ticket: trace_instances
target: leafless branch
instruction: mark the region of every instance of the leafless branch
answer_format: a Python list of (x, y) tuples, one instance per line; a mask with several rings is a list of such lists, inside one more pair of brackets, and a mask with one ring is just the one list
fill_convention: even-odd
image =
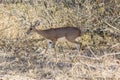
[(104, 20), (105, 25), (106, 23), (107, 25), (115, 30), (120, 33), (120, 30), (109, 23), (105, 21)]

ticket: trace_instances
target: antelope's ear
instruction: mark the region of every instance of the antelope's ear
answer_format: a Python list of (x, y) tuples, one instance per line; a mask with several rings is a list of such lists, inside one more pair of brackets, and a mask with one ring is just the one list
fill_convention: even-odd
[(39, 26), (40, 25), (40, 21), (38, 20), (36, 21), (35, 22), (35, 26)]
[(30, 27), (32, 27), (32, 25), (33, 27), (32, 22), (28, 22), (30, 23)]

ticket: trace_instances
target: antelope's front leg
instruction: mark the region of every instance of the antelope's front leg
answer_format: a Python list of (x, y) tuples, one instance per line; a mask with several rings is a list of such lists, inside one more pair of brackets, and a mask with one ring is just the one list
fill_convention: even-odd
[(52, 48), (52, 43), (53, 45), (52, 41), (48, 41), (48, 45), (47, 46), (48, 48)]
[(47, 41), (47, 45), (45, 50), (45, 54), (46, 53), (48, 49), (52, 48), (52, 41), (48, 40)]

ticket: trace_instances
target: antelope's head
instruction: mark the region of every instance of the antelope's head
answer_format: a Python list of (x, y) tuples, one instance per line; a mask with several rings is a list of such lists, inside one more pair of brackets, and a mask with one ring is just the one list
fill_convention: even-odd
[(38, 20), (34, 22), (34, 23), (33, 25), (31, 21), (30, 23), (30, 27), (28, 31), (27, 30), (27, 34), (30, 34), (31, 32), (36, 30), (36, 28), (35, 27), (40, 25), (40, 21)]

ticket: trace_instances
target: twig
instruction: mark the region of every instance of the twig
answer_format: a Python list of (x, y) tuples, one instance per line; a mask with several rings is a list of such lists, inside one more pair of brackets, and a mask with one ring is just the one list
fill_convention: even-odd
[(118, 43), (116, 44), (111, 46), (110, 48), (113, 48), (120, 45), (120, 43)]
[(111, 53), (107, 54), (107, 53), (104, 55), (100, 57), (94, 57), (96, 58), (92, 57), (89, 57), (81, 55), (78, 57), (83, 58), (93, 60), (101, 60), (103, 57), (112, 56), (119, 54), (120, 54), (120, 52), (116, 52), (118, 53)]
[(115, 55), (120, 54), (120, 52), (116, 52), (118, 53), (112, 53), (106, 54), (100, 57), (101, 58), (109, 56), (111, 56)]
[(112, 21), (114, 22), (118, 19), (120, 18), (120, 16), (119, 16)]
[(103, 22), (108, 25), (110, 27), (116, 30), (118, 30), (116, 31), (120, 33), (120, 30), (112, 25), (105, 21)]
[(97, 59), (97, 57), (91, 48), (88, 46), (88, 48), (95, 58)]

